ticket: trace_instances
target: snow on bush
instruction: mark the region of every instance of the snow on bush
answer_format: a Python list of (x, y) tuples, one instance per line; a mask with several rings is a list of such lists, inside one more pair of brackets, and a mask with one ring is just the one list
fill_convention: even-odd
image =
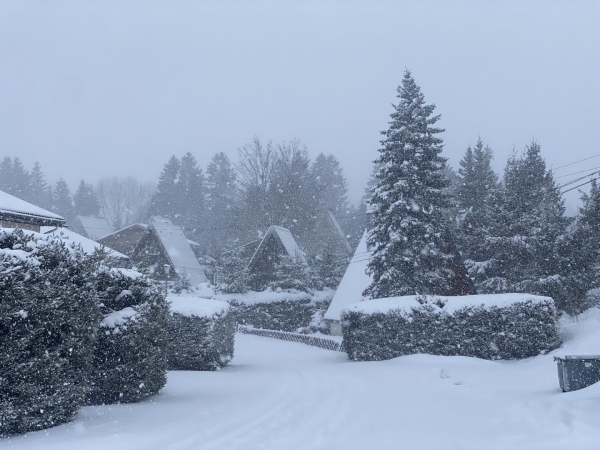
[(156, 393), (166, 384), (168, 328), (168, 306), (163, 294), (146, 278), (137, 272), (126, 269), (112, 269), (103, 266), (95, 272), (95, 286), (104, 317), (100, 325), (97, 347), (94, 356), (94, 368), (90, 377), (90, 388), (87, 399), (90, 404), (123, 403), (136, 402)]
[(89, 262), (80, 247), (66, 245), (57, 238), (19, 230), (0, 230), (0, 435), (18, 434), (48, 428), (72, 420), (85, 397), (86, 381), (91, 365), (97, 329), (100, 321), (95, 295), (90, 285), (88, 266)]
[(332, 298), (334, 291), (330, 290), (322, 291), (317, 291), (312, 294), (298, 291), (293, 292), (267, 290), (260, 292), (249, 292), (245, 294), (232, 294), (216, 295), (215, 299), (226, 302), (233, 306), (236, 320), (239, 324), (252, 326), (256, 328), (283, 331), (293, 332), (316, 324), (317, 317), (319, 310), (325, 310)]
[(230, 313), (230, 306), (226, 303), (214, 300), (175, 295), (171, 294), (167, 298), (170, 303), (171, 313), (169, 332), (168, 363), (170, 370), (216, 370), (223, 367), (233, 358), (234, 346), (234, 338), (236, 326), (234, 315)]
[(490, 359), (520, 359), (545, 353), (558, 347), (560, 340), (556, 327), (554, 302), (551, 298), (524, 294), (495, 294), (451, 297), (433, 296), (409, 296), (380, 299), (356, 303), (342, 311), (342, 325), (344, 345), (350, 360), (385, 360), (408, 354), (421, 353), (440, 355), (459, 355)]

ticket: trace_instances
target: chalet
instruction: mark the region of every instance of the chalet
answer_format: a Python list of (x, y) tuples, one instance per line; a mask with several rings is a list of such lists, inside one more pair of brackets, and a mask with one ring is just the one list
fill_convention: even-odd
[(272, 225), (269, 229), (256, 248), (248, 263), (247, 267), (250, 273), (254, 275), (254, 279), (256, 284), (253, 288), (259, 289), (266, 284), (275, 271), (275, 267), (279, 262), (282, 255), (286, 255), (294, 259), (298, 259), (308, 266), (304, 253), (298, 245), (291, 232), (286, 228)]
[(327, 248), (340, 256), (345, 254), (349, 258), (352, 254), (352, 249), (342, 229), (333, 212), (324, 209), (317, 219), (314, 229), (309, 236), (302, 239), (303, 247), (312, 254), (318, 254), (320, 249)]
[(129, 226), (100, 238), (96, 239), (98, 243), (114, 249), (130, 257), (132, 257), (139, 242), (142, 237), (146, 232), (147, 228), (146, 224), (137, 223)]
[(20, 228), (33, 231), (40, 232), (40, 227), (45, 226), (62, 227), (65, 223), (65, 219), (62, 217), (2, 191), (0, 191), (0, 228)]
[(132, 254), (132, 261), (137, 267), (148, 270), (156, 279), (171, 280), (187, 276), (192, 286), (207, 282), (207, 278), (189, 242), (180, 227), (173, 224), (169, 219), (157, 216), (152, 216), (148, 225), (138, 241)]
[(77, 232), (77, 233), (95, 241), (114, 232), (112, 228), (106, 219), (77, 215), (70, 228)]
[(329, 324), (331, 335), (341, 335), (340, 315), (341, 310), (354, 303), (365, 300), (362, 294), (365, 289), (371, 284), (372, 280), (371, 276), (367, 275), (366, 271), (372, 252), (368, 249), (367, 242), (367, 232), (365, 231), (359, 243), (340, 283), (336, 291), (329, 307), (324, 316), (324, 318)]

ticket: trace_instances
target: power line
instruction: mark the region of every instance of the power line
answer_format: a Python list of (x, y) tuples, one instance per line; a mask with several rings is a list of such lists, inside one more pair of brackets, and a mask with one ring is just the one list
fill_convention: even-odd
[(553, 169), (551, 170), (553, 171), (576, 164), (580, 162), (581, 162), (598, 157), (599, 155), (600, 157), (600, 153), (591, 156), (577, 161), (560, 166)]
[(578, 178), (570, 181), (558, 186), (557, 189), (561, 189), (566, 186), (570, 185), (591, 176), (597, 175), (600, 171), (596, 171)]
[(566, 190), (560, 193), (563, 194), (564, 194), (587, 184), (589, 184), (599, 179), (597, 177), (593, 179), (581, 184)]
[(566, 174), (559, 176), (553, 177), (556, 179), (563, 178), (569, 176), (576, 175), (581, 173), (588, 172), (593, 170), (600, 169), (600, 166), (596, 167), (594, 167), (589, 169), (583, 170), (577, 172), (569, 173), (571, 174)]

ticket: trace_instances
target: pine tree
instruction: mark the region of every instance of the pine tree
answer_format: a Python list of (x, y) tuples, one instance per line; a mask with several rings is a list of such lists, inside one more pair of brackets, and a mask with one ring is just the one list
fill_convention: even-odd
[(275, 266), (275, 269), (272, 280), (268, 286), (274, 290), (292, 291), (300, 291), (310, 293), (313, 291), (313, 285), (308, 267), (299, 255), (292, 257), (286, 254), (281, 254), (278, 262)]
[(247, 268), (248, 260), (243, 257), (240, 244), (236, 239), (228, 242), (228, 250), (223, 253), (219, 256), (217, 264), (218, 270), (217, 288), (220, 292), (229, 293), (246, 293), (250, 288), (249, 284), (251, 276)]
[(51, 208), (51, 202), (49, 188), (40, 164), (36, 160), (30, 174), (28, 193), (26, 200), (35, 205), (45, 208)]
[(449, 185), (444, 173), (445, 159), (440, 156), (444, 142), (437, 136), (444, 130), (434, 126), (441, 116), (432, 114), (436, 106), (425, 104), (424, 96), (407, 69), (401, 85), (397, 89), (399, 101), (392, 115), (388, 130), (381, 133), (386, 137), (381, 141), (380, 156), (374, 163), (382, 165), (376, 176), (377, 183), (369, 204), (373, 212), (373, 221), (368, 238), (369, 245), (373, 247), (373, 256), (368, 267), (368, 272), (373, 278), (373, 282), (364, 293), (372, 298), (416, 294), (434, 294), (447, 291), (449, 287), (448, 279), (453, 275), (447, 265), (449, 258), (440, 248), (446, 226), (442, 210), (450, 204), (444, 189)]
[(177, 211), (177, 190), (176, 188), (180, 172), (181, 165), (179, 159), (173, 155), (165, 165), (160, 175), (156, 192), (151, 203), (151, 214), (163, 216), (175, 220)]
[(207, 177), (206, 181), (207, 193), (207, 211), (208, 211), (206, 223), (210, 229), (207, 234), (208, 238), (209, 248), (212, 253), (218, 253), (225, 248), (228, 241), (235, 235), (239, 235), (239, 230), (235, 229), (238, 213), (238, 195), (236, 183), (236, 174), (228, 157), (222, 152), (214, 155), (209, 164), (206, 171)]
[(68, 224), (72, 223), (75, 217), (72, 198), (69, 188), (65, 180), (62, 177), (55, 185), (52, 191), (52, 211), (62, 216)]
[(565, 276), (564, 268), (568, 266), (568, 262), (560, 251), (561, 243), (565, 240), (570, 220), (564, 216), (565, 209), (563, 200), (551, 172), (546, 169), (546, 165), (541, 155), (541, 148), (537, 142), (531, 142), (521, 156), (513, 155), (509, 160), (505, 169), (502, 192), (497, 195), (490, 225), (484, 237), (486, 244), (486, 253), (483, 258), (475, 264), (473, 273), (477, 278), (476, 283), (479, 291), (487, 293), (506, 292), (526, 292), (552, 296), (560, 306), (566, 301)]
[(13, 160), (12, 170), (13, 174), (13, 179), (12, 194), (19, 198), (24, 199), (27, 197), (29, 189), (30, 179), (30, 175), (23, 165), (21, 161), (17, 156)]
[(310, 169), (316, 197), (321, 208), (332, 212), (337, 215), (343, 215), (347, 208), (347, 192), (348, 186), (341, 167), (338, 160), (332, 155), (325, 155), (321, 152), (313, 162)]
[(205, 211), (205, 204), (204, 175), (199, 167), (195, 158), (191, 153), (187, 152), (181, 159), (179, 175), (178, 181), (175, 188), (176, 194), (176, 221), (192, 236), (197, 238), (200, 237), (200, 228)]
[(100, 205), (94, 189), (92, 185), (87, 183), (83, 180), (81, 180), (77, 190), (73, 198), (74, 202), (74, 211), (75, 215), (78, 215), (92, 217), (98, 217), (100, 213)]
[(14, 196), (14, 180), (13, 163), (12, 158), (8, 157), (4, 157), (0, 164), (0, 190), (10, 194)]

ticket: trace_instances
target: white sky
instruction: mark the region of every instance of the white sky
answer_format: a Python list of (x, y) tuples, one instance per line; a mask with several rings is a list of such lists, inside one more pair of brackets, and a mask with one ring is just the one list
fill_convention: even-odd
[[(155, 180), (168, 157), (191, 151), (204, 167), (216, 151), (224, 151), (236, 160), (236, 149), (257, 134), (264, 140), (301, 139), (313, 157), (320, 152), (333, 153), (341, 161), (350, 185), (350, 199), (355, 202), (360, 197), (389, 115), (405, 67), (411, 69), (427, 100), (436, 104), (445, 128), (445, 154), (455, 167), (469, 142), (474, 143), (479, 135), (496, 151), (496, 169), (501, 170), (513, 146), (520, 150), (534, 137), (540, 142), (547, 162), (556, 167), (600, 152), (597, 136), (600, 98), (600, 1), (451, 1), (272, 1), (268, 2), (134, 1), (44, 1), (0, 0), (0, 156), (20, 156), (29, 167), (38, 159), (52, 182), (63, 175), (73, 188), (81, 176), (92, 182), (103, 176), (131, 174), (145, 180)], [(556, 172), (564, 174), (600, 165), (598, 158)]]

